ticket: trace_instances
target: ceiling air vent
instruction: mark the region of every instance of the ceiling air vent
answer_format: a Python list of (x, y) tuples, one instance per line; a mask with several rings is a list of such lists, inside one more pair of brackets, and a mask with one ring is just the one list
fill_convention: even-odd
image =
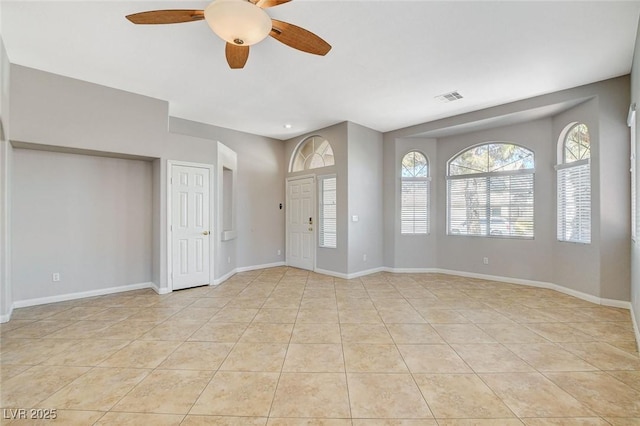
[(463, 98), (463, 96), (457, 91), (454, 91), (437, 96), (434, 98), (444, 103), (452, 102)]

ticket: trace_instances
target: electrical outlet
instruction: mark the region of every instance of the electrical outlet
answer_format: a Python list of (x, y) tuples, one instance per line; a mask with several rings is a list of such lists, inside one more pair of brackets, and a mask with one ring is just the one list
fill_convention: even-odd
[(363, 254), (363, 261), (366, 262), (367, 260), (367, 254)]
[(281, 255), (281, 251), (279, 248), (277, 251), (277, 255), (280, 256)]
[(483, 259), (483, 263), (484, 265), (488, 265), (489, 263), (489, 259), (488, 257), (484, 257)]
[(60, 277), (60, 273), (52, 273), (52, 282), (59, 282), (61, 278)]
[(229, 265), (231, 262), (231, 257), (228, 257), (227, 261)]

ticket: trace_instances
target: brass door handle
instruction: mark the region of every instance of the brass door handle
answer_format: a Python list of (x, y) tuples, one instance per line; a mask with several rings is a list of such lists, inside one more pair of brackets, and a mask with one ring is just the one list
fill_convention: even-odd
[(209, 231), (204, 231), (202, 234), (206, 236), (207, 235), (209, 235)]

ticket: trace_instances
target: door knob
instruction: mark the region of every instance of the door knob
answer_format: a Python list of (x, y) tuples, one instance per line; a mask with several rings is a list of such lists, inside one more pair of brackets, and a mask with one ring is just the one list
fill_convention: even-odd
[(308, 230), (311, 231), (314, 229), (311, 227), (309, 227)]
[(202, 234), (206, 236), (207, 235), (209, 235), (209, 231), (204, 231)]

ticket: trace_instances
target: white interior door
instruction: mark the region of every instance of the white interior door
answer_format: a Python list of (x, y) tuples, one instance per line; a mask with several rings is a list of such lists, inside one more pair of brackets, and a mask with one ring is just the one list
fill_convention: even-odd
[(173, 165), (171, 170), (172, 200), (171, 230), (172, 234), (172, 272), (173, 290), (209, 284), (210, 278), (210, 170), (206, 168)]
[(315, 179), (311, 177), (287, 181), (287, 244), (287, 265), (303, 269), (314, 270), (315, 250), (315, 226), (316, 220), (314, 211), (315, 189)]

